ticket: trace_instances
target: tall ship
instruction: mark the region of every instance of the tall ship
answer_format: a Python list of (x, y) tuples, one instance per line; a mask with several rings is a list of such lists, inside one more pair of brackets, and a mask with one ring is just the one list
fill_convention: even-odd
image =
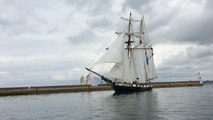
[[(86, 67), (85, 69), (94, 74), (98, 76), (104, 81), (107, 83), (111, 84), (116, 94), (117, 93), (126, 93), (131, 92), (148, 91), (152, 90), (153, 85), (152, 87), (151, 81), (158, 77), (157, 76), (154, 64), (153, 57), (154, 54), (153, 49), (148, 37), (145, 26), (144, 17), (141, 18), (141, 20), (136, 20), (132, 18), (132, 15), (130, 11), (130, 14), (128, 18), (124, 18), (122, 17), (120, 18), (126, 21), (127, 21), (126, 28), (121, 32), (117, 32), (116, 31), (117, 37), (109, 46), (105, 48), (105, 51), (103, 55), (95, 62), (94, 67), (95, 65), (106, 64), (110, 64), (110, 68), (106, 71), (106, 75), (101, 73), (101, 69), (97, 70), (93, 70), (93, 67)], [(134, 26), (137, 25), (136, 27)]]

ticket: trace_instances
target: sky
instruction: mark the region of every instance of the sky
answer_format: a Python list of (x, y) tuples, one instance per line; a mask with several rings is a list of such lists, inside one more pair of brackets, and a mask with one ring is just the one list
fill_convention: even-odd
[(213, 80), (213, 26), (213, 1), (209, 0), (20, 0), (0, 0), (0, 87), (10, 86), (47, 85), (70, 84), (79, 84), (79, 79), (81, 75), (86, 73), (85, 67), (96, 59), (104, 44), (116, 38), (115, 32), (121, 30), (124, 23), (119, 17), (128, 17), (130, 10), (135, 18), (141, 18), (144, 14), (149, 37), (154, 49), (154, 57), (158, 78), (156, 81), (176, 81), (193, 80), (197, 79), (197, 73), (200, 72), (203, 80)]

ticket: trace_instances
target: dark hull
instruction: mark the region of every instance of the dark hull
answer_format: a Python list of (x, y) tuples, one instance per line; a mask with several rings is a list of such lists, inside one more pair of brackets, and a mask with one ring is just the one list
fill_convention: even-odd
[(140, 86), (140, 87), (126, 86), (121, 86), (113, 85), (113, 90), (114, 88), (115, 93), (125, 93), (138, 92), (147, 91), (151, 91), (152, 89), (152, 87), (151, 86), (147, 87)]

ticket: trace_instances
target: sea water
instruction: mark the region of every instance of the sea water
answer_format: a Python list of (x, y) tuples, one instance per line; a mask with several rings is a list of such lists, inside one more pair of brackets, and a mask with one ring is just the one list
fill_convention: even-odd
[(70, 93), (47, 94), (39, 95), (32, 95), (12, 96), (0, 97), (0, 120), (137, 120), (178, 120), (208, 120), (213, 119), (213, 85), (209, 84), (201, 87), (190, 87), (168, 88), (163, 88), (153, 89), (152, 91), (129, 94), (113, 94), (113, 91), (84, 92)]

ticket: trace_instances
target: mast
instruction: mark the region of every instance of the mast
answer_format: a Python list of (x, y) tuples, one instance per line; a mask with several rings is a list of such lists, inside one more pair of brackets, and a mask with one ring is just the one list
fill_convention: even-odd
[[(131, 11), (130, 14), (128, 27), (128, 31), (130, 34), (131, 27), (130, 29), (131, 25)], [(128, 35), (128, 44), (127, 48), (130, 49), (131, 41), (130, 43), (131, 37), (131, 35)]]
[[(130, 51), (131, 41), (132, 43), (131, 39), (131, 35), (129, 34), (128, 35), (127, 47), (128, 53), (128, 58), (130, 58)], [(129, 32), (130, 34), (131, 28), (131, 18), (132, 20), (131, 15), (131, 11), (130, 14), (128, 27), (128, 34)]]
[[(142, 28), (143, 26), (142, 25), (142, 21), (143, 17), (140, 22), (140, 34), (143, 34)], [(139, 43), (142, 44), (142, 38), (140, 36), (140, 39)]]
[(133, 32), (131, 31), (132, 21), (135, 22), (139, 22), (141, 21), (132, 19), (132, 15), (130, 11), (130, 15), (129, 19), (128, 19), (121, 17), (123, 19), (129, 21), (128, 26), (128, 32), (127, 30), (126, 34), (128, 37), (128, 41), (124, 43), (128, 44), (127, 45), (127, 48), (128, 60), (130, 57), (131, 43), (132, 43), (136, 41), (131, 41), (131, 35), (133, 35), (137, 32)]

